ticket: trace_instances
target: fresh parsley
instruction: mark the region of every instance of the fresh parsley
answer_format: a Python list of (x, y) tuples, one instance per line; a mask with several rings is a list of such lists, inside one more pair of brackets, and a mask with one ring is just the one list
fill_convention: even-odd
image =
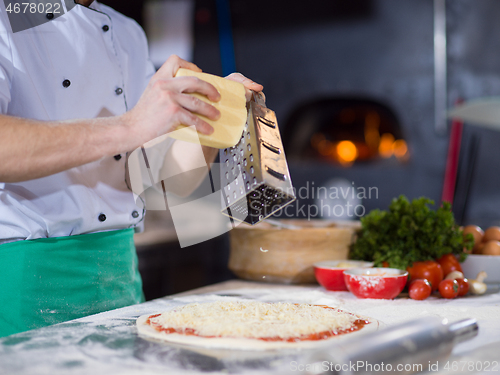
[(428, 205), (434, 205), (434, 201), (425, 197), (415, 199), (410, 202), (404, 195), (392, 200), (388, 210), (373, 210), (361, 219), (362, 226), (356, 241), (351, 246), (349, 255), (350, 259), (373, 261), (376, 268), (384, 265), (394, 268), (405, 269), (417, 261), (436, 260), (445, 254), (452, 253), (458, 255), (460, 261), (464, 261), (467, 255), (464, 251), (465, 247), (469, 252), (473, 246), (473, 238), (470, 234), (464, 239), (462, 231), (454, 219), (450, 203), (445, 202), (436, 210), (432, 210)]

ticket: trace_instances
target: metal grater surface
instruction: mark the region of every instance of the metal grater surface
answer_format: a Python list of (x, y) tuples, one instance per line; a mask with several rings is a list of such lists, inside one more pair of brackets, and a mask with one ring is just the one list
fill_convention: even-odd
[(255, 92), (249, 104), (248, 117), (241, 139), (235, 146), (220, 151), (221, 174), (221, 185), (223, 189), (223, 213), (237, 220), (253, 225), (270, 216), (292, 202), (296, 199), (290, 177), (287, 163), (282, 144), (275, 113), (266, 107), (264, 96)]

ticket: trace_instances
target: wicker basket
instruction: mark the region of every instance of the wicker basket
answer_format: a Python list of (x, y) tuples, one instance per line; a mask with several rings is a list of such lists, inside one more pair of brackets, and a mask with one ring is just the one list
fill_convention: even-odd
[(360, 228), (360, 222), (334, 222), (322, 220), (283, 220), (278, 223), (299, 227), (295, 229), (289, 229), (263, 222), (254, 226), (249, 226), (242, 224), (230, 232), (230, 248), (229, 269), (240, 278), (250, 280), (274, 283), (294, 284), (315, 282), (313, 264), (320, 261), (329, 260), (340, 260), (347, 259), (349, 246), (354, 239), (356, 230)]

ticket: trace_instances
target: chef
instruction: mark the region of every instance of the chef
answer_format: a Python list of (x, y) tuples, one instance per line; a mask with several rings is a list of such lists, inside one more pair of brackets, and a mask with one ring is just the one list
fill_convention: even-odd
[[(195, 125), (200, 134), (210, 134), (214, 129), (194, 114), (200, 114), (214, 120), (221, 116), (216, 108), (186, 94), (197, 92), (216, 102), (221, 97), (212, 85), (191, 77), (173, 78), (179, 67), (201, 71), (193, 64), (172, 55), (156, 73), (148, 57), (147, 42), (143, 31), (138, 24), (106, 6), (90, 0), (77, 0), (75, 8), (60, 16), (33, 28), (13, 33), (4, 2), (0, 4), (0, 337), (144, 301), (132, 233), (144, 222), (144, 203), (135, 201), (126, 179), (127, 153), (183, 124)], [(189, 162), (189, 154), (182, 155), (183, 147), (171, 147), (165, 153), (165, 163)], [(227, 78), (244, 83), (249, 98), (250, 90), (261, 91), (263, 87), (236, 73)], [(218, 150), (203, 148), (207, 163), (214, 159)]]

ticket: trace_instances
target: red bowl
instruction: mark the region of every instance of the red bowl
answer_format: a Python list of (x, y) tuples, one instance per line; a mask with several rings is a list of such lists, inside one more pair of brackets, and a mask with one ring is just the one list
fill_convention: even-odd
[(387, 299), (393, 299), (403, 290), (406, 284), (408, 276), (408, 271), (390, 268), (372, 268), (368, 269), (356, 268), (347, 270), (344, 273), (344, 279), (348, 289), (350, 291), (358, 298)]
[(372, 267), (374, 263), (370, 262), (345, 260), (336, 260), (334, 261), (323, 261), (314, 264), (314, 270), (316, 279), (320, 285), (331, 291), (346, 291), (348, 290), (345, 283), (343, 273), (345, 269), (354, 268)]

